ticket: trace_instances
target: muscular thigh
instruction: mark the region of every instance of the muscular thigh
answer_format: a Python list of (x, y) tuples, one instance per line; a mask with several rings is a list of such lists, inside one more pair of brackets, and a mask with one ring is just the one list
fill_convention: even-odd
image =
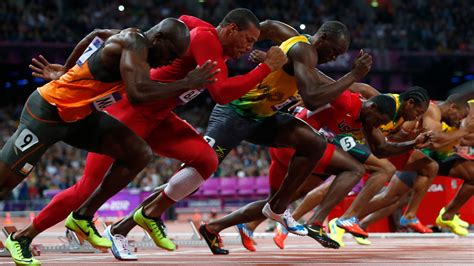
[(125, 125), (111, 116), (104, 112), (99, 111), (95, 111), (85, 118), (73, 124), (70, 128), (67, 136), (64, 141), (71, 145), (88, 151), (107, 155), (114, 158), (122, 158), (127, 157), (127, 152), (131, 154), (137, 151), (141, 147), (147, 145), (142, 138), (141, 138)]
[(202, 136), (188, 123), (172, 112), (167, 118), (163, 119), (153, 131), (145, 139), (155, 153), (162, 156), (176, 159), (184, 162), (188, 162), (194, 160), (198, 156), (206, 151), (212, 153), (212, 149)]
[[(462, 179), (466, 181), (469, 181), (474, 180), (474, 161), (467, 160), (463, 158), (460, 158), (459, 160), (455, 162), (448, 172), (449, 176), (450, 176)], [(440, 167), (440, 169), (442, 165), (441, 163)]]
[(204, 137), (209, 144), (214, 150), (220, 162), (222, 161), (230, 151), (238, 145), (251, 134), (259, 123), (255, 120), (243, 117), (239, 115), (228, 105), (216, 105), (213, 110), (210, 117), (208, 127)]
[(55, 143), (64, 139), (68, 133), (69, 124), (63, 122), (60, 118), (56, 108), (43, 100), (36, 90), (30, 96), (25, 105), (20, 118), (20, 122), (16, 131), (8, 140), (2, 149), (0, 155), (0, 160), (7, 164), (11, 170), (20, 175), (25, 176), (29, 174), (39, 159), (49, 147)]

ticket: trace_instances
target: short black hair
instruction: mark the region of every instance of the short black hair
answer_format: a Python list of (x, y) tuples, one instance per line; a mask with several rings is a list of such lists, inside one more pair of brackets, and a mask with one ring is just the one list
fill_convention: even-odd
[(238, 26), (239, 30), (246, 30), (252, 25), (259, 29), (260, 29), (260, 22), (259, 20), (253, 12), (248, 9), (244, 8), (238, 8), (230, 11), (223, 19), (220, 23), (219, 26), (225, 26), (229, 24), (234, 23)]
[(469, 103), (467, 102), (472, 99), (469, 99), (465, 98), (461, 93), (454, 93), (447, 97), (446, 102), (452, 103), (459, 107), (460, 108), (465, 108), (469, 109), (470, 107)]
[(375, 103), (377, 106), (377, 111), (382, 114), (387, 116), (391, 119), (395, 117), (396, 113), (396, 103), (394, 99), (391, 96), (383, 94), (380, 94), (369, 99), (368, 101)]
[(417, 86), (413, 86), (408, 89), (404, 92), (400, 94), (400, 99), (403, 101), (407, 101), (405, 100), (412, 99), (418, 107), (423, 104), (423, 105), (428, 106), (430, 100), (429, 93), (424, 88)]
[(328, 34), (327, 35), (329, 36), (338, 38), (342, 36), (343, 37), (348, 40), (350, 40), (350, 34), (348, 29), (344, 23), (337, 21), (327, 21), (318, 29), (317, 33), (323, 34), (322, 33)]

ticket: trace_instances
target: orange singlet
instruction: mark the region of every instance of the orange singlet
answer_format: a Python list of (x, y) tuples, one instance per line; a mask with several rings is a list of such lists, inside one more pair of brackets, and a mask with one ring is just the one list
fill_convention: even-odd
[(90, 114), (92, 110), (94, 102), (116, 92), (120, 93), (124, 91), (125, 85), (123, 81), (109, 82), (103, 82), (95, 80), (89, 69), (89, 61), (86, 62), (80, 66), (77, 64), (72, 68), (58, 80), (52, 81), (44, 85), (38, 89), (39, 94), (49, 103), (57, 107), (60, 117), (66, 122), (73, 122), (82, 119)]

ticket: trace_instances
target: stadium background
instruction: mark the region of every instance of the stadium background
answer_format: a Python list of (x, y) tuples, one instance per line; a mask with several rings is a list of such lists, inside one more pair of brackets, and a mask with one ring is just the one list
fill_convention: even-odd
[[(369, 75), (363, 80), (383, 92), (400, 92), (412, 85), (418, 85), (427, 89), (433, 99), (443, 100), (453, 88), (472, 88), (474, 76), (474, 37), (473, 20), (474, 6), (467, 1), (430, 1), (426, 0), (408, 1), (404, 0), (382, 1), (363, 0), (347, 1), (314, 0), (276, 1), (185, 0), (165, 1), (79, 1), (5, 0), (0, 2), (0, 145), (2, 146), (15, 129), (22, 106), (27, 96), (38, 86), (44, 84), (43, 80), (32, 77), (28, 65), (33, 57), (42, 54), (51, 62), (63, 63), (76, 43), (84, 36), (95, 28), (116, 28), (137, 27), (145, 30), (165, 17), (177, 17), (182, 14), (195, 15), (216, 25), (229, 10), (238, 7), (248, 7), (262, 20), (267, 19), (281, 20), (293, 26), (302, 33), (313, 34), (325, 20), (339, 20), (347, 25), (352, 35), (352, 41), (349, 53), (341, 56), (334, 62), (321, 67), (330, 76), (337, 78), (351, 69), (353, 59), (361, 48), (374, 55), (374, 65)], [(12, 193), (10, 200), (23, 210), (40, 208), (52, 193), (46, 192), (66, 188), (75, 183), (83, 171), (85, 152), (70, 147), (61, 143), (54, 146), (43, 158), (29, 178)], [(231, 153), (214, 176), (236, 176), (243, 178), (250, 176), (266, 176), (270, 158), (264, 148), (245, 143)], [(128, 187), (149, 190), (165, 182), (179, 166), (179, 162), (171, 159), (157, 157)], [(178, 108), (177, 112), (203, 133), (205, 129), (209, 113), (214, 103), (205, 93), (186, 106)], [(241, 60), (228, 62), (231, 75), (245, 72), (254, 66), (244, 56)], [(255, 48), (266, 49), (271, 43), (259, 43)], [(0, 210), (5, 207), (6, 203), (0, 203)]]

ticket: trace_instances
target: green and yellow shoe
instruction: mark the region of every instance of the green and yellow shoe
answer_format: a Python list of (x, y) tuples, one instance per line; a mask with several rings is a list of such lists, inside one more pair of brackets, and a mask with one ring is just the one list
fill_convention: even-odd
[(162, 220), (158, 218), (156, 220), (155, 218), (151, 219), (147, 218), (143, 215), (143, 207), (142, 207), (136, 211), (133, 216), (134, 221), (147, 232), (157, 246), (166, 250), (173, 251), (176, 249), (176, 245), (169, 239), (167, 237), (166, 232), (166, 228)]
[(65, 226), (70, 230), (74, 232), (79, 236), (83, 238), (87, 241), (94, 247), (103, 251), (109, 248), (111, 248), (112, 244), (110, 240), (100, 235), (97, 230), (92, 219), (88, 220), (76, 219), (74, 218), (72, 213), (66, 218)]
[(359, 237), (355, 237), (354, 235), (354, 240), (360, 245), (370, 245), (372, 244), (371, 241), (366, 238)]
[(30, 250), (31, 239), (26, 237), (21, 237), (17, 240), (13, 238), (13, 234), (10, 234), (7, 239), (5, 243), (5, 247), (10, 253), (11, 257), (16, 265), (32, 265), (36, 266), (41, 265), (40, 261), (34, 258)]
[(337, 242), (340, 246), (340, 247), (344, 247), (345, 245), (343, 238), (345, 231), (345, 230), (337, 226), (336, 222), (338, 218), (333, 218), (328, 224), (330, 232), (329, 237), (333, 240)]
[(444, 220), (442, 217), (444, 213), (444, 209), (445, 208), (441, 209), (439, 214), (437, 218), (436, 219), (436, 223), (438, 226), (448, 228), (451, 232), (461, 236), (465, 236), (469, 233), (467, 229), (463, 227), (459, 224), (458, 223), (454, 217), (452, 220)]

